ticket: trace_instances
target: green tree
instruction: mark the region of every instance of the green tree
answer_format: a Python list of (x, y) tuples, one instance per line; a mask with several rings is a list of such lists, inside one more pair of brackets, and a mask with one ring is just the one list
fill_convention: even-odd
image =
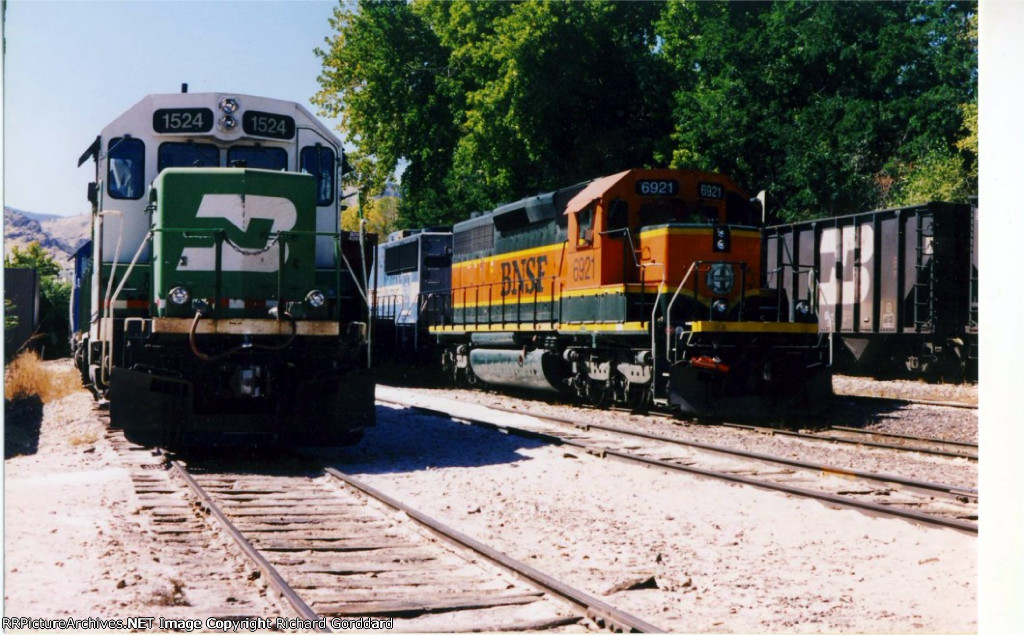
[(400, 198), (393, 196), (380, 196), (367, 200), (360, 206), (351, 206), (342, 213), (341, 220), (342, 229), (348, 231), (358, 231), (361, 226), (361, 221), (365, 220), (366, 232), (378, 234), (378, 242), (384, 242), (391, 232), (401, 228), (401, 221), (399, 216), (398, 209)]
[[(370, 1), (342, 2), (331, 22), (335, 31), (320, 54), (324, 67), (316, 100), (324, 113), (339, 116), (358, 170), (348, 177), (372, 199), (401, 168), (400, 222), (408, 226), (447, 224), (499, 203), (631, 167), (669, 165), (721, 170), (751, 189), (768, 189), (781, 218), (855, 212), (880, 205), (907, 187), (910, 173), (927, 167), (948, 192), (977, 188), (969, 151), (957, 147), (965, 117), (959, 105), (977, 103), (977, 6), (975, 2), (687, 2), (572, 2)], [(948, 187), (958, 173), (938, 166), (953, 153), (966, 163), (967, 186)]]
[(70, 352), (68, 340), (70, 330), (69, 315), (71, 284), (59, 281), (60, 267), (53, 258), (37, 241), (32, 241), (24, 251), (15, 245), (4, 259), (5, 267), (16, 268), (30, 268), (38, 271), (40, 282), (40, 312), (37, 332), (46, 338), (46, 355), (51, 358), (65, 356)]
[(50, 253), (43, 249), (38, 241), (33, 241), (23, 250), (17, 245), (12, 246), (10, 253), (4, 257), (5, 268), (28, 268), (37, 270), (41, 277), (51, 277), (59, 275), (60, 267), (55, 261)]
[(399, 164), (404, 165), (400, 214), (411, 224), (447, 224), (498, 203), (630, 167), (652, 163), (655, 147), (667, 141), (669, 85), (665, 84), (663, 62), (653, 52), (657, 45), (653, 24), (662, 6), (656, 3), (558, 2), (361, 2), (336, 9), (329, 49), (317, 51), (325, 63), (316, 100), (324, 112), (341, 117), (345, 137), (358, 147), (355, 179), (373, 196)]
[(977, 53), (966, 38), (977, 4), (936, 2), (788, 2), (762, 3), (705, 3), (675, 2), (668, 5), (659, 25), (665, 57), (676, 71), (672, 164), (718, 169), (733, 175), (742, 183), (768, 188), (783, 219), (868, 210), (884, 200), (883, 178), (887, 165), (923, 159), (938, 149), (949, 149), (957, 138), (961, 117), (958, 105), (976, 99)]
[(312, 99), (324, 114), (340, 118), (342, 134), (357, 149), (348, 155), (354, 169), (346, 178), (346, 182), (358, 186), (364, 199), (380, 194), (402, 161), (405, 165), (402, 181), (403, 199), (408, 201), (408, 221), (429, 221), (443, 203), (443, 187), (457, 135), (450, 104), (438, 86), (438, 78), (448, 72), (448, 52), (410, 4), (401, 0), (378, 2), (363, 0), (356, 3), (343, 3), (335, 10), (330, 22), (335, 34), (327, 40), (327, 48), (315, 51), (323, 61), (323, 71), (318, 79), (322, 89)]

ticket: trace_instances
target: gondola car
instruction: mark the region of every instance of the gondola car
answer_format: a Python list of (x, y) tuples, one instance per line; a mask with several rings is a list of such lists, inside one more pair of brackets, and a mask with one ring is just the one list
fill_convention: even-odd
[[(950, 381), (977, 379), (978, 359), (978, 206), (934, 202), (770, 227), (765, 232), (767, 269), (774, 272), (781, 264), (811, 266), (820, 272), (819, 331), (833, 335), (835, 367), (843, 372), (881, 377), (901, 376)], [(796, 281), (781, 274), (778, 284), (791, 290)]]
[(88, 185), (94, 220), (91, 246), (76, 258), (74, 355), (86, 381), (99, 396), (109, 400), (111, 424), (139, 443), (179, 448), (250, 445), (338, 445), (355, 443), (374, 421), (374, 379), (368, 368), (366, 277), (375, 237), (339, 232), (338, 177), (343, 155), (339, 141), (300, 105), (288, 101), (226, 93), (184, 93), (147, 96), (106, 126), (78, 163), (95, 160), (95, 180)]
[(559, 392), (596, 405), (620, 404), (642, 409), (653, 403), (691, 415), (736, 413), (760, 415), (823, 407), (832, 391), (827, 342), (817, 331), (813, 287), (814, 272), (806, 269), (796, 273), (809, 283), (801, 295), (762, 287), (760, 204), (722, 175), (699, 171), (634, 169), (504, 205), (454, 225), (450, 289), (414, 294), (420, 317), (418, 339), (432, 345), (444, 375), (455, 381)]

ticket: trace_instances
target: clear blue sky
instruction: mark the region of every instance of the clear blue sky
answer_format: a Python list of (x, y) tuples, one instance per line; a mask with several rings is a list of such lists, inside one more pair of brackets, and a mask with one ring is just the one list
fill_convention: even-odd
[[(104, 125), (147, 94), (178, 92), (182, 83), (188, 83), (190, 92), (227, 91), (293, 100), (316, 112), (309, 100), (318, 89), (319, 59), (313, 52), (332, 33), (328, 19), (339, 2), (326, 0), (254, 1), (241, 0), (103, 1), (8, 0), (5, 24), (3, 157), (4, 205), (27, 211), (63, 215), (87, 214), (86, 185), (93, 175), (91, 162), (77, 168), (77, 161)], [(337, 122), (324, 120), (333, 129)]]

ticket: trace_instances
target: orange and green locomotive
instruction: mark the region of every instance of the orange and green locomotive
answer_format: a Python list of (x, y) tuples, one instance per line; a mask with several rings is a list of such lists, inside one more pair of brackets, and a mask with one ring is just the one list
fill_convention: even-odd
[(435, 343), (444, 372), (457, 381), (570, 393), (596, 405), (667, 406), (691, 415), (778, 412), (819, 407), (831, 392), (828, 340), (816, 329), (816, 278), (813, 269), (785, 273), (804, 282), (792, 296), (770, 284), (782, 278), (782, 271), (765, 271), (762, 257), (761, 206), (723, 175), (692, 170), (635, 169), (501, 206), (453, 226), (450, 288), (419, 296), (420, 312), (430, 320), (421, 325)]

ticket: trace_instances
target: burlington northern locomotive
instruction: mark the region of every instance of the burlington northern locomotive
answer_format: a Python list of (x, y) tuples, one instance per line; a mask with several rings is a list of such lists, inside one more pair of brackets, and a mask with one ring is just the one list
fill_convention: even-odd
[(803, 285), (788, 291), (763, 287), (761, 205), (722, 175), (699, 171), (634, 169), (504, 205), (456, 224), (450, 232), (434, 230), (400, 232), (378, 248), (375, 299), (378, 343), (406, 353), (428, 347), (444, 374), (455, 381), (562, 392), (596, 405), (623, 404), (641, 409), (653, 403), (690, 414), (763, 413), (820, 408), (832, 392), (827, 337), (817, 333), (815, 271), (805, 267), (792, 273)]
[(374, 421), (374, 379), (368, 369), (366, 279), (375, 238), (339, 232), (339, 176), (343, 156), (339, 139), (295, 102), (236, 94), (180, 93), (149, 95), (107, 125), (79, 161), (95, 160), (95, 179), (88, 187), (93, 209), (92, 241), (76, 256), (72, 348), (85, 381), (110, 402), (111, 424), (139, 443), (191, 448), (252, 442), (286, 445), (338, 445), (355, 443)]

